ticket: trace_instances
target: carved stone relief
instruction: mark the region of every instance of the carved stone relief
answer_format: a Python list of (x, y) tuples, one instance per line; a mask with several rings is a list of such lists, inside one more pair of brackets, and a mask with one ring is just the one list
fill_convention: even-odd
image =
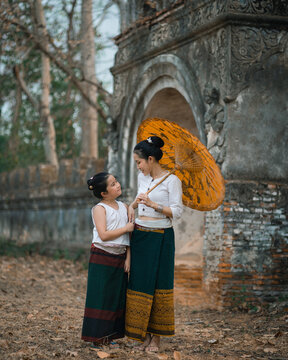
[(288, 16), (288, 4), (287, 0), (229, 0), (229, 10), (236, 11), (244, 13), (256, 14), (261, 15), (273, 15)]
[(154, 24), (146, 35), (144, 34), (142, 29), (142, 37), (138, 33), (133, 35), (127, 43), (120, 46), (116, 58), (116, 66), (141, 56), (152, 49), (155, 49), (164, 45), (168, 46), (169, 42), (174, 42), (198, 30), (198, 28), (208, 23), (213, 19), (226, 10), (226, 3), (222, 0), (217, 0), (207, 3), (203, 6), (196, 8), (195, 7), (194, 3), (189, 3), (182, 9), (176, 12), (173, 21)]
[(127, 78), (128, 74), (125, 72), (118, 74), (114, 75), (114, 81), (113, 100), (112, 113), (112, 117), (115, 118), (120, 114), (122, 101), (124, 97), (126, 94), (126, 90), (125, 88), (127, 84)]
[(285, 50), (285, 46), (287, 46), (288, 36), (287, 32), (278, 30), (247, 27), (232, 27), (231, 32), (231, 68), (230, 72), (231, 80), (231, 96), (237, 96), (238, 93), (248, 85), (251, 75), (262, 68), (267, 60), (273, 55), (279, 53), (283, 53)]
[(207, 137), (207, 147), (209, 151), (219, 165), (223, 163), (225, 156), (225, 133), (223, 129), (225, 120), (224, 108), (224, 104), (221, 103), (220, 94), (219, 90), (215, 88), (211, 88), (211, 86), (207, 85), (204, 91), (204, 100), (207, 105), (207, 109), (204, 116), (205, 126), (205, 130)]

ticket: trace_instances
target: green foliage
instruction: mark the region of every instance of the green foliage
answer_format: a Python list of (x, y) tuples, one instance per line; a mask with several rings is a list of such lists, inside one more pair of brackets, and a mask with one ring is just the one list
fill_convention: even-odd
[(8, 147), (8, 143), (9, 137), (4, 135), (0, 135), (0, 172), (13, 170), (12, 169), (15, 167), (15, 160), (13, 160), (12, 155), (8, 150), (7, 152)]
[[(0, 24), (0, 83), (0, 172), (9, 171), (17, 167), (24, 167), (45, 161), (44, 144), (45, 133), (40, 117), (38, 107), (33, 106), (27, 95), (22, 91), (22, 100), (18, 118), (14, 122), (12, 121), (16, 108), (16, 98), (17, 80), (15, 74), (16, 67), (20, 72), (35, 103), (39, 105), (41, 94), (41, 52), (29, 37), (16, 25), (9, 23), (7, 19)], [(56, 135), (56, 147), (58, 159), (67, 158), (79, 157), (81, 136), (80, 115), (81, 96), (78, 89), (74, 86), (69, 76), (61, 70), (51, 61), (50, 111), (53, 119)], [(62, 51), (63, 55), (59, 58), (64, 65), (70, 67), (76, 76), (81, 79), (80, 70), (73, 63), (77, 65), (80, 59), (79, 46), (79, 35), (81, 20), (81, 2), (77, 2), (71, 25), (67, 14), (72, 8), (72, 1), (51, 2), (43, 0), (45, 15), (48, 31), (53, 40), (54, 45)], [(33, 22), (31, 6), (34, 2), (20, 1), (10, 3), (15, 9), (18, 7), (19, 20), (33, 33)], [(107, 129), (106, 120), (99, 119), (99, 155), (104, 158), (107, 154), (107, 146), (105, 141)], [(96, 51), (97, 57), (104, 47), (101, 36), (95, 26), (95, 37)], [(97, 102), (109, 112), (100, 96)], [(105, 6), (98, 1), (96, 7), (98, 12), (97, 5)], [(58, 56), (55, 48), (53, 53)], [(98, 17), (102, 16), (100, 11)]]

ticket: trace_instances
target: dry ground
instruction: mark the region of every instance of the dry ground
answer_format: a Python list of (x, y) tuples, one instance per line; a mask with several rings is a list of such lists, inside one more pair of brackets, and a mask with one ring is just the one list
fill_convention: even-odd
[(107, 357), (117, 359), (209, 359), (262, 359), (281, 360), (288, 359), (288, 313), (276, 307), (254, 313), (234, 311), (221, 312), (203, 307), (198, 311), (192, 306), (176, 305), (176, 336), (172, 338), (165, 338), (162, 344), (159, 354), (147, 354), (133, 349), (134, 342), (124, 339), (119, 341), (120, 345), (119, 349), (110, 349), (106, 347), (101, 351), (90, 348), (89, 344), (81, 341), (80, 337), (85, 298), (87, 270), (83, 270), (83, 264), (65, 260), (56, 260), (38, 255), (24, 258), (0, 257), (0, 359), (67, 359), (71, 358), (89, 360)]

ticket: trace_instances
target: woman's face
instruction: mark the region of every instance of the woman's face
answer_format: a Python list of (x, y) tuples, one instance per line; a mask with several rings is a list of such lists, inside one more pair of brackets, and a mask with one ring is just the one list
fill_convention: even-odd
[(141, 171), (145, 176), (150, 174), (151, 169), (150, 164), (148, 159), (148, 161), (145, 159), (139, 157), (139, 155), (134, 153), (133, 155), (135, 162), (137, 166), (137, 169)]

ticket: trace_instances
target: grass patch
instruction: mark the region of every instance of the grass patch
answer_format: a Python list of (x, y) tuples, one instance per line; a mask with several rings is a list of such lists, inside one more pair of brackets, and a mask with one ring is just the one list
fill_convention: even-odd
[(57, 248), (51, 247), (49, 248), (41, 243), (30, 243), (19, 245), (15, 241), (7, 240), (0, 239), (0, 256), (19, 257), (38, 255), (50, 257), (56, 260), (64, 259), (70, 260), (74, 262), (81, 262), (85, 268), (86, 268), (89, 258), (89, 249), (79, 248), (74, 247), (68, 248)]

